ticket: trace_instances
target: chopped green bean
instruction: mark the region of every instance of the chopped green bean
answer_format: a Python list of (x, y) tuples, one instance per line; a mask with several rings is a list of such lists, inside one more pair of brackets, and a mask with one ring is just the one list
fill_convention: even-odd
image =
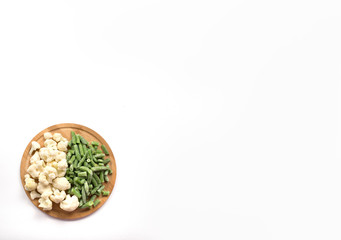
[(89, 191), (89, 186), (86, 180), (84, 183), (84, 188), (87, 196), (89, 196), (90, 192)]
[(97, 146), (99, 145), (99, 142), (95, 141), (92, 141), (91, 143), (94, 147), (94, 145)]
[(106, 182), (109, 182), (109, 179), (107, 175), (105, 175), (104, 178)]
[(97, 167), (92, 167), (91, 170), (95, 172), (98, 171), (103, 171), (108, 170), (111, 171), (108, 169), (111, 169), (105, 166), (99, 166)]
[(71, 131), (71, 133), (72, 141), (71, 139), (72, 144), (76, 144), (76, 136), (74, 132), (75, 131)]
[(75, 188), (71, 188), (71, 194), (76, 196), (77, 198), (81, 198), (81, 195), (79, 191)]
[(79, 152), (78, 145), (74, 144), (76, 145), (73, 145), (74, 150), (76, 155), (76, 157), (79, 161), (81, 158), (81, 156)]
[(91, 208), (89, 207), (93, 206), (94, 202), (93, 204), (93, 201), (89, 201), (87, 202), (80, 207), (83, 208)]
[(90, 199), (89, 201), (95, 201), (96, 197), (96, 195), (93, 195)]
[(86, 144), (87, 146), (88, 142), (80, 135), (79, 134), (80, 142), (81, 140), (82, 144)]
[(85, 202), (86, 202), (86, 192), (84, 186), (82, 188), (82, 201)]
[(97, 191), (97, 193), (101, 193), (104, 188), (103, 184)]
[(106, 145), (101, 145), (101, 147), (102, 149), (105, 154), (105, 155), (109, 155), (109, 153), (106, 147), (104, 146)]
[(78, 206), (80, 209), (83, 204), (83, 201), (81, 200), (79, 200), (79, 206)]
[(103, 162), (105, 164), (109, 163), (110, 161), (109, 157), (108, 159), (104, 159)]
[(94, 201), (94, 205), (92, 206), (96, 207), (100, 202), (100, 201), (101, 200), (97, 199)]
[(97, 191), (102, 185), (100, 184), (98, 185), (94, 188), (91, 190), (91, 195), (95, 194)]
[(94, 177), (92, 177), (91, 182), (95, 188), (96, 187), (97, 187), (99, 183), (98, 183)]
[(87, 171), (89, 173), (87, 174), (93, 175), (93, 174), (92, 170), (87, 167), (82, 166), (78, 168), (83, 171)]
[(99, 185), (101, 182), (101, 181), (98, 175), (96, 174), (98, 173), (94, 173), (93, 175), (93, 179), (94, 177), (96, 181)]
[(87, 172), (83, 171), (85, 172), (81, 172), (77, 173), (78, 177), (87, 177)]
[(98, 153), (100, 154), (95, 154), (95, 156), (93, 157), (98, 158), (102, 158), (106, 155), (102, 153)]
[(87, 151), (86, 153), (79, 162), (77, 166), (78, 168), (82, 166), (87, 156)]
[(79, 151), (81, 156), (85, 155), (84, 154), (84, 151), (82, 145), (80, 144), (78, 144)]
[(101, 183), (104, 183), (104, 171), (101, 171), (100, 173), (100, 177)]
[(76, 134), (76, 143), (79, 144), (80, 143), (80, 139), (78, 134)]
[(108, 196), (110, 192), (111, 191), (102, 191), (102, 195), (104, 196)]
[(94, 148), (94, 147), (90, 144), (88, 145), (91, 150), (91, 151), (94, 155), (96, 151)]

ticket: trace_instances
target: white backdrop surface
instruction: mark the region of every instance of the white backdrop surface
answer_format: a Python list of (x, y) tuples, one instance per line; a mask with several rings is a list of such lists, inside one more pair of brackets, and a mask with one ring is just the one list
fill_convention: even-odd
[[(223, 0), (201, 1), (186, 0), (162, 1), (151, 0), (141, 1), (0, 1), (0, 144), (1, 148), (0, 201), (0, 239), (52, 240), (57, 239), (116, 239), (139, 240), (188, 239), (270, 240), (341, 239), (341, 131), (340, 126), (341, 28), (340, 1), (227, 1)], [(28, 200), (21, 186), (19, 175), (20, 160), (25, 147), (38, 132), (52, 124), (72, 122), (88, 126), (102, 135), (111, 146), (117, 160), (117, 181), (113, 194), (103, 207), (93, 215), (77, 221), (64, 221), (52, 218), (40, 212)]]

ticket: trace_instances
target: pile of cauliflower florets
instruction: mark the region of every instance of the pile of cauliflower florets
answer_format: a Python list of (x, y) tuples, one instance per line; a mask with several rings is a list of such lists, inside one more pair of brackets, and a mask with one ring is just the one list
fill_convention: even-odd
[(60, 133), (54, 133), (53, 136), (50, 132), (46, 132), (44, 135), (45, 140), (44, 147), (41, 148), (39, 142), (32, 141), (31, 149), (29, 153), (31, 156), (30, 161), (30, 165), (27, 170), (28, 174), (25, 175), (25, 189), (30, 192), (31, 199), (33, 200), (39, 197), (39, 207), (46, 211), (52, 209), (52, 201), (56, 203), (60, 203), (60, 208), (66, 211), (74, 211), (79, 206), (79, 202), (76, 196), (71, 196), (64, 191), (70, 189), (71, 185), (68, 180), (64, 177), (68, 166), (66, 158), (66, 155), (68, 143), (67, 139), (63, 137)]

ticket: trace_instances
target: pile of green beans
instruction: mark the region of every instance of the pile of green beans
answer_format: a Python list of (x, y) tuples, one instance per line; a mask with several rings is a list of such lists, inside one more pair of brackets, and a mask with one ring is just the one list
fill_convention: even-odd
[(79, 208), (88, 208), (95, 207), (100, 203), (100, 199), (95, 199), (100, 196), (108, 196), (110, 192), (104, 190), (104, 183), (109, 181), (108, 174), (112, 174), (112, 171), (109, 166), (110, 158), (104, 158), (110, 154), (104, 145), (101, 145), (101, 149), (98, 149), (99, 143), (94, 140), (90, 143), (81, 136), (72, 131), (71, 134), (71, 139), (69, 142), (69, 149), (67, 155), (68, 168), (66, 172), (66, 178), (71, 183), (71, 187), (68, 193), (77, 196), (79, 200)]

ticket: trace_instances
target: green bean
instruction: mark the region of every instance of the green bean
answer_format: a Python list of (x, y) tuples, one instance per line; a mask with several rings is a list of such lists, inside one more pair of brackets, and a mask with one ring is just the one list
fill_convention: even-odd
[(104, 146), (106, 145), (101, 145), (101, 147), (102, 149), (105, 154), (105, 155), (109, 155), (109, 153), (106, 147)]
[(87, 172), (79, 172), (78, 174), (77, 172), (78, 177), (87, 177)]
[(73, 155), (69, 152), (68, 151), (66, 158), (68, 161), (71, 157)]
[(98, 185), (94, 188), (91, 190), (91, 195), (95, 194), (97, 191), (102, 185), (100, 184)]
[(68, 160), (68, 164), (72, 164), (75, 159), (75, 155), (71, 155), (73, 156)]
[(82, 157), (84, 155), (84, 151), (82, 145), (80, 144), (78, 144), (79, 151)]
[(89, 164), (86, 162), (84, 162), (83, 166), (88, 167), (89, 167)]
[(86, 194), (88, 197), (90, 193), (89, 190), (89, 186), (86, 180), (84, 183), (84, 188), (86, 192)]
[(96, 195), (93, 195), (90, 199), (89, 201), (95, 201), (96, 197)]
[(110, 170), (107, 170), (103, 173), (106, 175), (108, 175), (109, 171)]
[(79, 200), (79, 206), (78, 206), (80, 209), (83, 204), (83, 201), (81, 200)]
[(68, 145), (71, 149), (72, 144), (71, 140), (70, 142), (69, 140)]
[(94, 202), (93, 201), (89, 201), (87, 202), (80, 207), (83, 208), (91, 208), (92, 205), (93, 207)]
[(92, 177), (91, 182), (95, 188), (96, 187), (97, 187), (99, 183), (98, 183), (94, 177)]
[(97, 191), (97, 193), (101, 193), (104, 188), (103, 184)]
[(101, 183), (104, 183), (104, 173), (102, 170), (100, 173), (100, 177)]
[(82, 200), (85, 204), (86, 200), (86, 192), (84, 186), (82, 188)]
[(80, 142), (79, 134), (76, 134), (76, 143), (79, 144)]
[(95, 150), (96, 151), (92, 145), (90, 144), (88, 145), (91, 150), (92, 153), (95, 154)]
[(96, 181), (99, 185), (101, 182), (101, 181), (98, 175), (96, 174), (98, 173), (94, 173), (93, 175), (93, 179), (94, 177)]
[(74, 150), (76, 155), (76, 157), (79, 161), (81, 158), (81, 156), (79, 152), (78, 145), (74, 144), (76, 145), (73, 145)]
[(71, 194), (76, 196), (77, 198), (81, 198), (81, 195), (79, 191), (75, 188), (71, 188)]
[(87, 151), (86, 153), (79, 162), (77, 166), (78, 168), (82, 166), (87, 156)]
[(109, 179), (107, 175), (105, 175), (104, 178), (106, 182), (109, 182)]
[(97, 154), (93, 157), (98, 158), (102, 158), (106, 155), (102, 153), (98, 153), (100, 154)]
[(97, 146), (99, 145), (99, 142), (95, 141), (92, 141), (91, 143), (94, 147), (94, 145)]
[(100, 202), (100, 201), (101, 200), (97, 199), (94, 201), (94, 205), (92, 206), (96, 207)]
[(89, 185), (92, 181), (92, 175), (88, 174), (88, 176), (87, 181)]
[(79, 134), (80, 142), (81, 140), (82, 144), (86, 144), (87, 146), (88, 142), (80, 135)]
[(110, 192), (111, 191), (102, 191), (102, 196), (108, 196)]
[(73, 171), (74, 167), (73, 163), (72, 165), (71, 163), (70, 170), (71, 171)]
[(109, 173), (110, 174), (112, 174), (112, 171), (109, 165), (109, 163), (105, 166), (108, 167)]
[(104, 164), (102, 163), (98, 163), (98, 166), (104, 166)]
[(103, 171), (111, 169), (105, 166), (99, 166), (97, 167), (92, 167), (91, 170), (95, 172), (98, 171)]
[(84, 145), (82, 145), (84, 153), (87, 153), (88, 151), (88, 147), (87, 149), (86, 145), (82, 144)]
[(82, 166), (78, 168), (83, 171), (87, 171), (89, 173), (87, 174), (93, 175), (93, 174), (92, 170), (87, 167)]
[(109, 157), (108, 159), (104, 159), (103, 162), (105, 164), (109, 163), (110, 161)]
[(70, 149), (68, 152), (72, 153), (70, 154), (73, 155), (75, 153), (74, 150)]
[(102, 154), (103, 153), (102, 150), (98, 149), (96, 150), (96, 154)]
[(71, 140), (72, 144), (76, 144), (76, 136), (74, 132), (75, 131), (71, 131), (72, 140), (71, 138)]

